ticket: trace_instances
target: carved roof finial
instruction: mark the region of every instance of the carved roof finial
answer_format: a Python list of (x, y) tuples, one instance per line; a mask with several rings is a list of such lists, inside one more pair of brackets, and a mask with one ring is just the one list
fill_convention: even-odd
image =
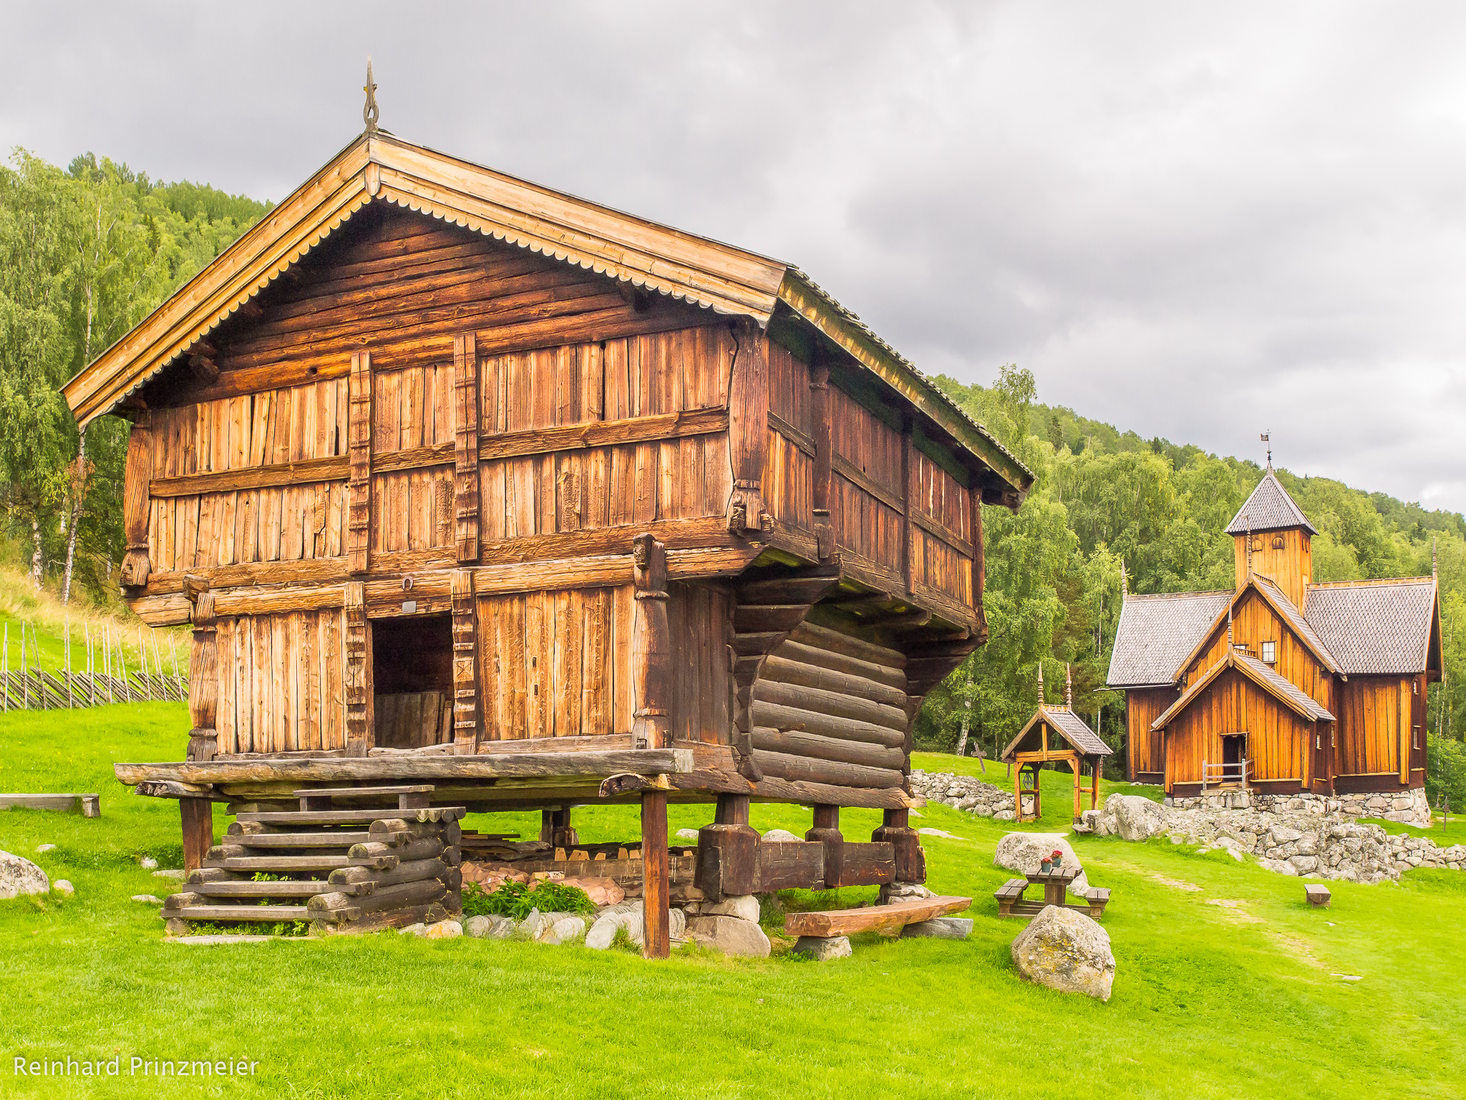
[(1266, 469), (1272, 470), (1271, 456), (1270, 435), (1270, 430), (1260, 433), (1260, 439), (1266, 448)]
[(1073, 710), (1072, 693), (1072, 674), (1070, 665), (1066, 662), (1065, 704), (1065, 708)]
[(1042, 659), (1040, 659), (1038, 666), (1038, 704), (1040, 709), (1044, 706), (1045, 700), (1045, 696)]
[(376, 134), (378, 130), (379, 111), (375, 94), (377, 86), (373, 79), (372, 62), (369, 56), (367, 63), (367, 70), (366, 83), (364, 87), (365, 99), (363, 110), (363, 118), (365, 125), (365, 133), (370, 136)]

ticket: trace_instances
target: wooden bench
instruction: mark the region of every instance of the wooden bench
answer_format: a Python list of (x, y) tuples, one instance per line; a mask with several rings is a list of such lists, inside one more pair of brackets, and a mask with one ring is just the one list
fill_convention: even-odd
[(47, 810), (72, 813), (79, 813), (85, 817), (95, 818), (100, 816), (99, 794), (35, 794), (11, 793), (0, 795), (0, 810), (15, 808)]
[(971, 905), (971, 898), (950, 896), (935, 896), (930, 898), (916, 899), (842, 910), (788, 913), (784, 926), (786, 934), (815, 938), (829, 938), (871, 931), (898, 933), (907, 925), (963, 911)]
[[(998, 903), (998, 916), (1031, 919), (1047, 907), (1045, 902), (1025, 899), (1024, 893), (1031, 884), (1024, 878), (1008, 879), (993, 895)], [(1082, 901), (1066, 903), (1065, 907), (1084, 913), (1097, 920), (1102, 914), (1109, 900), (1110, 892), (1109, 888), (1091, 888), (1088, 898)]]
[(1321, 884), (1305, 884), (1305, 896), (1310, 905), (1316, 907), (1330, 907), (1331, 893), (1327, 887)]

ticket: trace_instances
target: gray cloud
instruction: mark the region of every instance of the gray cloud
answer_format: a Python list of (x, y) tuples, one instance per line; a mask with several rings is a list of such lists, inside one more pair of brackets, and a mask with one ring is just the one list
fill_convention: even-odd
[(1466, 380), (1460, 366), (1466, 334), (1466, 73), (1458, 57), (1466, 13), (1455, 5), (785, 4), (714, 5), (269, 3), (239, 8), (172, 3), (14, 5), (0, 49), (0, 144), (25, 146), (57, 162), (90, 148), (165, 178), (185, 177), (279, 199), (359, 131), (363, 58), (374, 55), (385, 125), (408, 138), (622, 208), (798, 262), (926, 369), (984, 382), (1009, 360), (1034, 369), (1042, 398), (1141, 432), (1255, 457), (1257, 431), (1271, 426), (1279, 459), (1297, 472), (1335, 477), (1438, 507), (1466, 510)]

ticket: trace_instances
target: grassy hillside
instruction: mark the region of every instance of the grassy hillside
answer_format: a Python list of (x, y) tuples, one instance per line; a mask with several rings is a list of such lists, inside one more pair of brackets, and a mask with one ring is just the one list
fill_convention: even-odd
[[(76, 897), (0, 902), (0, 1003), (1, 1093), (7, 1096), (455, 1097), (504, 1096), (1017, 1096), (1458, 1095), (1466, 1060), (1458, 1040), (1466, 1021), (1456, 928), (1466, 895), (1466, 875), (1416, 871), (1398, 885), (1335, 884), (1331, 910), (1307, 909), (1299, 881), (1161, 843), (1074, 838), (1091, 880), (1114, 891), (1104, 919), (1119, 965), (1110, 1003), (1063, 996), (1020, 981), (1007, 948), (1021, 925), (996, 918), (991, 892), (1009, 876), (990, 863), (1003, 826), (932, 805), (915, 822), (962, 838), (926, 840), (933, 888), (974, 896), (975, 934), (967, 941), (857, 939), (854, 958), (828, 963), (737, 961), (691, 950), (652, 964), (630, 954), (472, 940), (429, 942), (388, 933), (361, 938), (199, 948), (164, 943), (157, 911), (127, 899), (168, 886), (136, 865), (144, 853), (176, 867), (181, 854), (175, 805), (129, 795), (110, 777), (112, 760), (176, 758), (188, 721), (177, 703), (0, 717), (0, 789), (101, 791), (101, 819), (18, 811), (0, 813), (0, 845), (75, 883)], [(93, 1081), (15, 1078), (12, 1059), (63, 1057), (246, 1058), (260, 1062), (257, 1076), (210, 1082), (133, 1078)], [(625, 839), (638, 833), (633, 808), (577, 811), (584, 840)], [(756, 826), (806, 830), (809, 814), (796, 807), (754, 807)], [(673, 807), (673, 829), (706, 823), (708, 807)], [(876, 825), (875, 813), (847, 812), (846, 833), (857, 837)], [(507, 831), (535, 829), (530, 815), (504, 815)], [(846, 904), (873, 891), (842, 890)]]

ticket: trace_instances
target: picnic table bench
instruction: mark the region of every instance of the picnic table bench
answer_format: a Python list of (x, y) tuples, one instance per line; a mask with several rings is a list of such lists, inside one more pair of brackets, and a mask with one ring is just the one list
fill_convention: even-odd
[[(1106, 888), (1091, 888), (1088, 897), (1076, 902), (1068, 901), (1068, 887), (1081, 872), (1078, 868), (1057, 872), (1032, 872), (1021, 878), (1009, 879), (994, 893), (1000, 916), (1031, 919), (1049, 905), (1056, 905), (1082, 912), (1095, 919), (1101, 916), (1108, 902), (1110, 890)], [(1025, 899), (1025, 893), (1030, 885), (1041, 885), (1044, 889), (1044, 901)]]

